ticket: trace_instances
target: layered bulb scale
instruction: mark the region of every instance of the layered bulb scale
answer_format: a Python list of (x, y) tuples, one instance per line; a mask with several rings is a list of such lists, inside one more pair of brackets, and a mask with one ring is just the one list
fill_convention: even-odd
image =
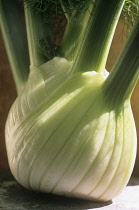
[(9, 113), (6, 125), (6, 145), (10, 168), (14, 176), (20, 184), (29, 189), (72, 197), (81, 198), (90, 200), (107, 201), (112, 199), (121, 192), (128, 182), (132, 172), (135, 160), (136, 152), (136, 130), (129, 99), (119, 106), (110, 106), (103, 91), (103, 84), (107, 76), (92, 71), (88, 72), (78, 72), (69, 77), (67, 70), (71, 64), (64, 59), (58, 57), (39, 67), (32, 66), (29, 78), (23, 90), (14, 103)]

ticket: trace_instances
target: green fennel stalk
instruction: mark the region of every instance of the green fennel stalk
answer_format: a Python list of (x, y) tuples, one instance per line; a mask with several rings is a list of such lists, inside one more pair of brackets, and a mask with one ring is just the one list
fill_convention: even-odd
[[(21, 21), (21, 17), (18, 10), (16, 1), (10, 2), (12, 1), (8, 1), (8, 3), (6, 2), (5, 1), (3, 6), (3, 2), (0, 2), (1, 9), (0, 20), (1, 29), (3, 34), (3, 36), (5, 43), (6, 48), (13, 74), (14, 80), (15, 80), (15, 84), (17, 88), (17, 92), (20, 92), (28, 78), (29, 70), (29, 62), (28, 49), (26, 35), (24, 29), (23, 24)], [(3, 8), (4, 5), (4, 10)], [(15, 14), (14, 16), (12, 15)]]

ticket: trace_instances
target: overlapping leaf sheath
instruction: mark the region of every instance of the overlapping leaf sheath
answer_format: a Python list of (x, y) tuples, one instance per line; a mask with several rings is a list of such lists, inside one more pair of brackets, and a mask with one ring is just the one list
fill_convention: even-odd
[(6, 142), (11, 170), (18, 181), (24, 186), (31, 189), (54, 193), (69, 196), (87, 199), (100, 200), (106, 201), (111, 199), (118, 194), (127, 183), (132, 171), (135, 159), (136, 141), (136, 132), (130, 104), (128, 99), (121, 107), (114, 109), (108, 107), (102, 90), (103, 84), (106, 78), (100, 74), (95, 72), (88, 72), (84, 73), (80, 72), (69, 78), (65, 76), (59, 84), (51, 94), (47, 96), (47, 91), (49, 80), (51, 80), (51, 84), (56, 82), (60, 78), (60, 74), (55, 78), (50, 77), (44, 80), (44, 76), (40, 73), (39, 69), (33, 69), (29, 81), (24, 91), (15, 102), (11, 109), (7, 122), (6, 129)]

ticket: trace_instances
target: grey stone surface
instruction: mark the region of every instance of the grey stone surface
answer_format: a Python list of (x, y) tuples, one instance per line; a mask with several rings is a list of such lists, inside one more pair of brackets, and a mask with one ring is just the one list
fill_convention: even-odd
[(9, 171), (0, 171), (0, 210), (55, 210), (89, 210), (93, 209), (102, 210), (106, 209), (107, 210), (139, 210), (139, 179), (137, 178), (132, 177), (128, 185), (123, 191), (121, 194), (111, 201), (104, 203), (95, 202), (87, 201), (59, 196), (49, 194), (33, 192), (23, 188), (15, 181), (13, 177), (10, 173)]

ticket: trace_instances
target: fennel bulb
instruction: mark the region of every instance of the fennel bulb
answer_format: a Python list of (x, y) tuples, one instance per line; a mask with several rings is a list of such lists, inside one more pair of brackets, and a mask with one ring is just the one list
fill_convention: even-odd
[[(10, 168), (18, 182), (27, 188), (47, 192), (79, 198), (106, 201), (111, 199), (118, 194), (127, 183), (131, 174), (134, 163), (136, 151), (136, 132), (129, 100), (125, 101), (125, 103), (115, 109), (108, 106), (103, 91), (103, 85), (106, 78), (101, 74), (94, 72), (78, 72), (68, 79), (47, 97), (50, 87), (46, 85), (49, 78), (45, 80), (39, 69), (33, 68), (31, 74), (22, 94), (18, 98), (13, 105), (9, 114), (6, 125), (6, 144)], [(54, 58), (49, 64), (57, 66), (62, 58), (56, 58), (57, 65)], [(57, 84), (55, 77), (50, 83)], [(36, 81), (33, 77), (38, 79)]]
[[(117, 195), (126, 185), (131, 175), (135, 161), (136, 151), (136, 132), (135, 125), (130, 105), (130, 98), (135, 85), (139, 76), (139, 30), (139, 23), (138, 21), (124, 49), (109, 75), (105, 67), (111, 43), (118, 20), (125, 2), (124, 0), (114, 1), (109, 0), (85, 1), (68, 1), (58, 1), (60, 8), (60, 13), (65, 16), (67, 23), (60, 47), (56, 43), (57, 40), (52, 32), (51, 20), (45, 22), (44, 17), (50, 17), (51, 7), (45, 8), (49, 4), (41, 0), (41, 4), (34, 4), (32, 9), (29, 4), (25, 5), (25, 19), (27, 34), (27, 38), (17, 10), (16, 1), (6, 0), (0, 0), (1, 22), (1, 26), (5, 43), (15, 82), (17, 89), (18, 96), (11, 109), (7, 120), (5, 132), (7, 152), (10, 168), (14, 176), (20, 184), (27, 188), (40, 191), (92, 200), (108, 201)], [(39, 47), (40, 42), (44, 44), (45, 54)], [(55, 2), (49, 1), (50, 6)], [(106, 16), (103, 20), (101, 16)], [(12, 26), (16, 23), (16, 27)]]

